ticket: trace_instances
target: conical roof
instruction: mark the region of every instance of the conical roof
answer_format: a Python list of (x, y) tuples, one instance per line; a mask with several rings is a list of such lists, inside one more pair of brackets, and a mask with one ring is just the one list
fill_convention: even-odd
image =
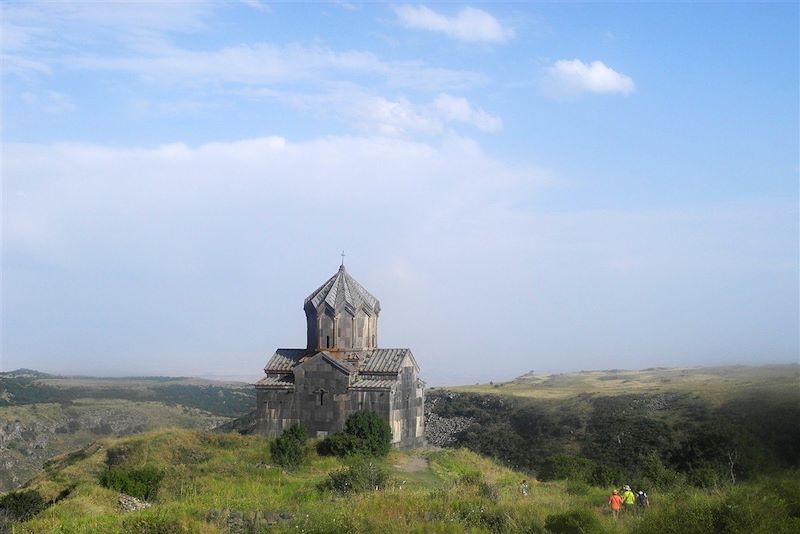
[(342, 264), (336, 274), (329, 279), (321, 286), (305, 299), (305, 305), (311, 304), (316, 310), (324, 302), (335, 310), (346, 308), (353, 312), (360, 308), (371, 314), (380, 312), (380, 305), (378, 299), (373, 296), (350, 275)]

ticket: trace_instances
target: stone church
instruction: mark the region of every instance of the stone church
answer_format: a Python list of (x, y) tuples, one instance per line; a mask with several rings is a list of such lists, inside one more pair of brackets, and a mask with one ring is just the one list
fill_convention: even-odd
[(419, 377), (419, 368), (411, 351), (406, 348), (378, 348), (378, 319), (381, 308), (379, 301), (350, 276), (342, 263), (337, 273), (305, 299), (304, 306), (307, 324), (307, 345), (305, 349), (278, 348), (264, 369), (266, 376), (256, 383), (257, 397), (256, 432), (270, 436), (279, 435), (283, 430), (296, 423), (302, 425), (312, 437), (321, 437), (342, 429), (348, 416), (355, 411), (368, 410), (376, 412), (388, 422), (392, 430), (394, 446), (402, 448), (420, 447), (424, 444), (424, 384)]

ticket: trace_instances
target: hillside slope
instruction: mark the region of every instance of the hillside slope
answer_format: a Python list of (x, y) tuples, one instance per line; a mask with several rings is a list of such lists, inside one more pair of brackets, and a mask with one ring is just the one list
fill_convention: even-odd
[(252, 387), (242, 383), (228, 383), (186, 378), (123, 378), (61, 377), (25, 369), (0, 374), (0, 492), (12, 489), (34, 475), (49, 457), (80, 448), (102, 436), (120, 436), (163, 427), (212, 428), (251, 409), (255, 401)]
[(659, 463), (688, 477), (689, 483), (708, 487), (733, 476), (739, 479), (800, 467), (800, 381), (797, 364), (780, 366), (679, 369), (655, 369), (640, 371), (596, 371), (547, 376), (527, 375), (507, 383), (430, 390), (427, 397), (429, 443), (445, 446), (462, 446), (496, 458), (513, 467), (539, 473), (556, 455), (578, 456), (607, 471), (607, 477), (646, 478), (648, 461)]
[[(745, 494), (756, 492), (770, 499), (740, 513), (738, 490), (709, 494), (681, 488), (674, 494), (651, 492), (652, 508), (641, 517), (632, 514), (615, 522), (606, 511), (608, 489), (563, 482), (540, 483), (532, 480), (530, 495), (521, 497), (517, 488), (524, 475), (466, 450), (393, 451), (386, 460), (372, 460), (387, 469), (391, 477), (383, 489), (340, 497), (319, 484), (344, 465), (340, 459), (313, 455), (308, 463), (292, 473), (269, 464), (268, 441), (259, 437), (183, 430), (149, 432), (124, 438), (104, 438), (79, 452), (53, 459), (25, 488), (39, 492), (54, 503), (32, 519), (16, 527), (15, 532), (38, 533), (63, 532), (87, 533), (192, 532), (212, 533), (289, 532), (378, 532), (385, 533), (540, 532), (560, 532), (557, 514), (573, 511), (582, 518), (590, 533), (638, 533), (670, 532), (661, 526), (675, 522), (672, 516), (693, 505), (731, 532), (789, 532), (800, 523), (800, 502), (781, 497), (799, 487), (782, 485), (778, 488), (743, 486)], [(99, 479), (110, 467), (121, 468), (147, 465), (165, 475), (149, 509), (125, 512), (118, 493), (102, 486)], [(704, 532), (708, 521), (701, 517), (698, 530), (688, 530), (678, 522), (675, 532)]]

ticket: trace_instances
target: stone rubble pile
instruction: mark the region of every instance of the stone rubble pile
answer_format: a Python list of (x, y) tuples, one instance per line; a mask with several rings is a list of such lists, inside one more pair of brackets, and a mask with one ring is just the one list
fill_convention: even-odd
[(474, 420), (472, 418), (459, 416), (453, 417), (442, 417), (433, 413), (428, 413), (426, 420), (426, 440), (428, 444), (441, 447), (451, 445), (456, 442), (456, 436), (473, 424)]
[(145, 501), (139, 499), (135, 497), (124, 494), (119, 494), (118, 501), (121, 507), (124, 512), (131, 512), (145, 509), (150, 507), (152, 505)]

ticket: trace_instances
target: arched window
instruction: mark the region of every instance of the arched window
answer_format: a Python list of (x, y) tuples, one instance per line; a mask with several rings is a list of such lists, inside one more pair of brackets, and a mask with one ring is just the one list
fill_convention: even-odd
[(330, 348), (330, 336), (326, 336), (326, 348)]

